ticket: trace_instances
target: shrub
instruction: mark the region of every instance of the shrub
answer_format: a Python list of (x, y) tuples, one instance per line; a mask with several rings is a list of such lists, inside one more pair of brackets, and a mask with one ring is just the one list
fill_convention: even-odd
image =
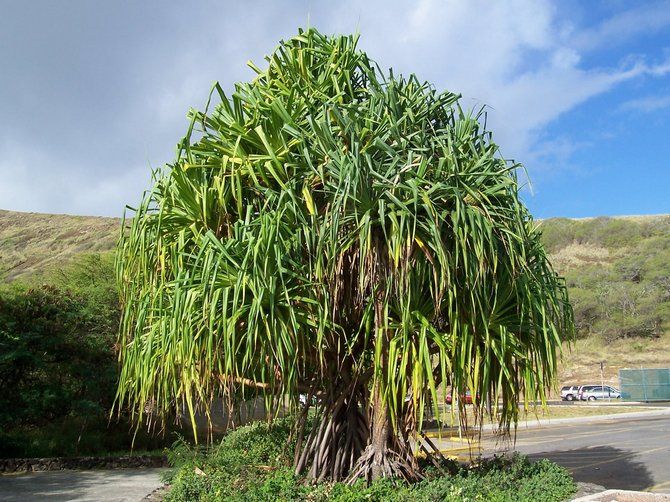
[[(0, 431), (0, 457), (65, 456), (93, 454), (130, 449), (133, 443), (133, 432), (125, 419), (109, 424), (109, 412), (114, 399), (118, 374), (114, 347), (119, 320), (119, 302), (113, 275), (113, 263), (110, 255), (86, 255), (57, 270), (48, 270), (21, 283), (14, 283), (0, 287)], [(150, 437), (140, 432), (135, 443), (138, 448), (153, 449), (163, 445), (164, 439)]]
[(109, 408), (114, 395), (116, 375), (110, 333), (106, 337), (93, 334), (97, 330), (96, 319), (86, 312), (84, 299), (67, 291), (50, 286), (7, 291), (0, 294), (0, 384), (3, 389), (0, 399), (0, 425), (42, 425), (71, 414), (92, 417), (104, 415)]
[(569, 245), (575, 241), (575, 230), (578, 224), (576, 221), (565, 218), (556, 218), (541, 222), (540, 227), (542, 231), (542, 241), (546, 248), (550, 253), (554, 253), (563, 248)]
[[(206, 456), (201, 448), (191, 446), (182, 439), (176, 442), (168, 456), (169, 462), (177, 469), (166, 479), (174, 484), (167, 500), (206, 500), (210, 498), (234, 500), (238, 495), (249, 500), (264, 500), (263, 494), (286, 485), (287, 476), (291, 476), (293, 487), (297, 486), (288, 467), (292, 461), (295, 444), (289, 440), (292, 423), (287, 419), (281, 419), (271, 425), (264, 423), (257, 423), (236, 429), (225, 436), (219, 444), (208, 451)], [(264, 487), (265, 482), (270, 484)]]
[(574, 482), (566, 470), (547, 460), (533, 462), (521, 455), (494, 458), (469, 467), (447, 461), (440, 470), (426, 467), (427, 480), (410, 485), (396, 480), (383, 479), (368, 486), (362, 481), (350, 486), (340, 483), (306, 484), (294, 475), (290, 464), (295, 445), (290, 441), (291, 420), (283, 419), (272, 426), (259, 424), (239, 428), (228, 435), (216, 446), (205, 451), (180, 441), (173, 446), (169, 458), (176, 469), (168, 478), (172, 485), (166, 500), (287, 501), (297, 500), (350, 502), (365, 501), (432, 501), (437, 500), (456, 501), (467, 500), (498, 501), (555, 501), (568, 499), (575, 491)]
[(113, 351), (113, 333), (101, 329), (98, 317), (92, 314), (85, 297), (53, 286), (27, 288), (19, 286), (0, 292), (0, 386), (4, 390), (0, 395), (0, 449), (3, 455), (32, 455), (73, 454), (81, 447), (87, 451), (101, 439), (98, 434), (87, 439), (84, 434), (93, 424), (107, 423), (107, 415), (114, 397), (116, 382), (115, 357)]

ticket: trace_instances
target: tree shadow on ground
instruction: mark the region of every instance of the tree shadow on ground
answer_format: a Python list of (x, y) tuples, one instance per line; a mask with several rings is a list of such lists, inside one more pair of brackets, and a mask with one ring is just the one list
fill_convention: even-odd
[(609, 489), (644, 490), (654, 485), (654, 480), (645, 464), (635, 459), (638, 453), (607, 446), (595, 446), (569, 450), (544, 452), (529, 454), (528, 457), (535, 460), (546, 458), (568, 469), (576, 481), (599, 484)]

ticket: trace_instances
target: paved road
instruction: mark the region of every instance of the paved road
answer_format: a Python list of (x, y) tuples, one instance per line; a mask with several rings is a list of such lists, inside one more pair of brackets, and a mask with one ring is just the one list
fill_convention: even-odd
[[(567, 423), (531, 428), (519, 428), (515, 446), (498, 443), (489, 435), (484, 435), (481, 446), (484, 454), (514, 450), (527, 454), (533, 458), (548, 458), (569, 469), (576, 480), (602, 485), (607, 488), (670, 493), (670, 414), (659, 416), (624, 418), (611, 417), (605, 421), (585, 418)], [(455, 442), (441, 441), (441, 447), (454, 448)]]
[(0, 500), (4, 502), (28, 502), (45, 500), (54, 501), (79, 501), (114, 502), (139, 501), (154, 490), (162, 485), (160, 481), (160, 475), (165, 469), (144, 468), (146, 469), (94, 470), (88, 471), (52, 471), (0, 476)]

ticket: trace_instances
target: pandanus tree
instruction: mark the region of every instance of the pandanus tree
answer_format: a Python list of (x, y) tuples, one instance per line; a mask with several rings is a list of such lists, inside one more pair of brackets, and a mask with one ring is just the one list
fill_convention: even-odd
[[(121, 371), (117, 405), (131, 408), (138, 423), (181, 412), (211, 416), (213, 399), (223, 397), (231, 410), (252, 396), (264, 396), (270, 419), (287, 406), (296, 410), (296, 472), (315, 480), (372, 479), (384, 476), (420, 477), (414, 452), (426, 412), (441, 416), (445, 393), (481, 395), (475, 406), (478, 418), (488, 411), (498, 420), (500, 431), (509, 432), (516, 424), (520, 404), (543, 400), (553, 381), (561, 338), (572, 331), (572, 314), (564, 284), (551, 267), (530, 214), (519, 198), (518, 165), (503, 159), (479, 115), (462, 111), (457, 94), (438, 91), (414, 77), (385, 76), (357, 45), (357, 37), (326, 37), (311, 28), (280, 44), (250, 82), (237, 84), (229, 97), (217, 83), (211, 93), (219, 104), (189, 113), (191, 122), (173, 163), (154, 174), (154, 185), (134, 212), (119, 242), (117, 271), (124, 311), (119, 341)], [(465, 417), (462, 403), (456, 413)]]

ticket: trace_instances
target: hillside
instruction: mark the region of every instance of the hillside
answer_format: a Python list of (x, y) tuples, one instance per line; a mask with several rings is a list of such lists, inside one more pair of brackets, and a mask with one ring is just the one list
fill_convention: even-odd
[(619, 338), (634, 337), (653, 338), (668, 330), (667, 320), (670, 313), (670, 216), (641, 218), (599, 218), (579, 220), (555, 219), (542, 222), (544, 241), (557, 271), (566, 278), (575, 312), (577, 324), (581, 337), (594, 333), (602, 335), (609, 341)]
[[(578, 328), (578, 339), (571, 345), (566, 344), (561, 372), (562, 382), (600, 381), (599, 361), (605, 361), (605, 379), (614, 384), (620, 367), (670, 366), (670, 216), (653, 216), (573, 219), (555, 218), (540, 222), (544, 241), (557, 271), (566, 278)], [(99, 252), (112, 253), (119, 231), (120, 219), (0, 211), (0, 277), (6, 282), (27, 279), (61, 267), (80, 255)]]
[(11, 281), (39, 274), (67, 263), (76, 256), (88, 253), (107, 252), (114, 248), (119, 232), (120, 219), (114, 218), (90, 217), (16, 212), (0, 210), (0, 280)]
[(670, 367), (670, 216), (648, 216), (643, 217), (591, 218), (578, 220), (554, 219), (543, 221), (541, 225), (545, 244), (559, 273), (565, 277), (574, 309), (578, 335), (576, 342), (566, 349), (561, 371), (561, 381), (567, 383), (600, 382), (600, 361), (605, 363), (605, 381), (617, 385), (618, 368)]

